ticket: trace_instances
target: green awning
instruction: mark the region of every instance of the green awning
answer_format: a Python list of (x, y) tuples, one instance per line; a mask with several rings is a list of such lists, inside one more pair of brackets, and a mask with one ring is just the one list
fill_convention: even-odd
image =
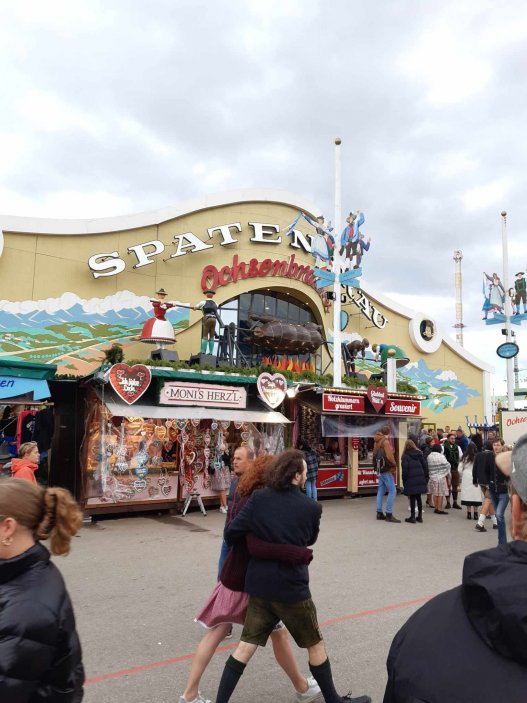
[(4, 359), (0, 359), (0, 376), (45, 380), (50, 380), (54, 378), (57, 369), (57, 365), (40, 364)]
[(212, 382), (236, 384), (255, 384), (257, 381), (257, 377), (253, 375), (245, 375), (214, 371), (195, 371), (184, 369), (176, 370), (166, 367), (149, 367), (154, 378), (170, 378), (176, 380), (184, 380), (188, 381), (208, 383)]

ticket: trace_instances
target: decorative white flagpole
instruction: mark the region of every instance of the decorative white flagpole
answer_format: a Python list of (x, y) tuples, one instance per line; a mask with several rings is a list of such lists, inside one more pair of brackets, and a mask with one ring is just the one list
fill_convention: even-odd
[[(512, 307), (510, 297), (508, 293), (509, 289), (508, 272), (508, 253), (507, 230), (507, 211), (501, 211), (502, 223), (502, 241), (503, 263), (503, 285), (505, 293), (505, 310), (506, 342), (512, 342), (513, 338), (511, 334), (511, 323)], [(506, 363), (507, 393), (509, 411), (514, 411), (515, 407), (514, 398), (514, 362), (512, 358), (507, 358)]]
[(335, 140), (335, 206), (334, 229), (335, 243), (333, 261), (333, 271), (335, 278), (333, 289), (334, 293), (333, 310), (333, 386), (337, 388), (342, 386), (342, 378), (341, 329), (341, 288), (340, 277), (341, 267), (340, 244), (341, 222), (341, 156), (340, 152), (341, 140), (338, 136)]

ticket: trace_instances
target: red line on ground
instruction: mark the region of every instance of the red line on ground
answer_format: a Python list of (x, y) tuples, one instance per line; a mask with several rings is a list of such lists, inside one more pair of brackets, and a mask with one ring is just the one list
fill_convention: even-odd
[[(185, 661), (194, 658), (195, 652), (181, 656), (117, 671), (86, 679), (85, 685), (88, 685), (122, 677), (133, 674), (151, 670)], [(430, 598), (427, 597), (385, 606), (369, 610), (361, 611), (354, 613), (329, 619), (319, 624), (321, 628), (350, 620), (374, 615), (427, 602)], [(238, 642), (216, 648), (216, 654), (236, 649)]]

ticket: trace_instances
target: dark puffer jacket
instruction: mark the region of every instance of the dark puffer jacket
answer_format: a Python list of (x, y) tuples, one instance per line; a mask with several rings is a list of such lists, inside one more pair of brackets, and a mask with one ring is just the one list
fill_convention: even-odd
[(82, 700), (84, 676), (80, 643), (76, 632), (73, 609), (60, 572), (50, 561), (50, 554), (39, 542), (19, 556), (8, 560), (0, 560), (0, 703), (77, 703)]
[(404, 490), (404, 494), (408, 496), (413, 495), (418, 495), (427, 493), (427, 489), (429, 473), (427, 461), (421, 451), (410, 449), (402, 455), (401, 463), (402, 467), (402, 477)]
[(524, 703), (527, 699), (527, 598), (525, 585), (527, 581), (527, 542), (515, 541), (496, 548), (474, 553), (465, 559), (462, 585), (439, 595), (417, 611), (399, 631), (393, 641), (388, 658), (388, 681), (383, 703), (466, 703), (470, 701), (501, 701), (508, 703)]

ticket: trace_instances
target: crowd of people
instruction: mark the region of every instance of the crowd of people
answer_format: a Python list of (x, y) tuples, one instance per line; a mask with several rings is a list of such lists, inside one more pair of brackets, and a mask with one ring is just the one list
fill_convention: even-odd
[[(435, 514), (445, 514), (443, 507), (456, 507), (459, 491), (469, 519), (485, 511), (485, 502), (494, 506), (499, 546), (466, 557), (462, 585), (434, 598), (414, 614), (395, 636), (387, 660), (388, 674), (384, 703), (502, 700), (513, 703), (527, 700), (527, 598), (524, 592), (527, 574), (527, 434), (519, 440), (512, 452), (504, 450), (503, 441), (495, 436), (479, 450), (477, 443), (467, 440), (462, 451), (456, 436), (448, 432), (445, 446), (415, 437), (407, 439), (401, 459), (404, 489), (410, 504), (409, 523), (422, 522), (424, 493)], [(199, 690), (200, 679), (216, 650), (236, 622), (244, 627), (235, 652), (227, 658), (215, 698), (216, 703), (228, 703), (254, 654), (271, 639), (275, 658), (290, 680), (297, 703), (309, 703), (322, 696), (327, 703), (370, 703), (370, 696), (337, 693), (309, 585), (309, 567), (320, 528), (322, 506), (305, 492), (309, 474), (306, 449), (288, 449), (277, 456), (255, 455), (247, 445), (234, 451), (223, 543), (219, 554), (218, 580), (196, 618), (206, 631), (197, 649), (179, 703), (210, 703)], [(83, 693), (84, 670), (72, 606), (62, 578), (41, 541), (48, 540), (51, 554), (68, 554), (71, 539), (82, 523), (82, 514), (69, 492), (59, 488), (43, 488), (25, 478), (0, 479), (0, 700), (4, 703), (80, 703)], [(389, 522), (398, 522), (393, 516), (392, 455), (387, 427), (376, 436), (374, 460), (382, 477), (380, 514)], [(307, 653), (309, 676), (301, 674), (288, 635)], [(512, 542), (507, 543), (504, 511), (510, 498)], [(389, 495), (385, 516), (381, 508), (385, 491)], [(483, 674), (479, 676), (466, 676), (467, 667)]]
[[(403, 492), (409, 499), (410, 516), (404, 521), (413, 524), (423, 522), (423, 507), (422, 496), (426, 494), (426, 505), (433, 510), (433, 515), (447, 515), (449, 510), (466, 510), (466, 519), (476, 521), (475, 531), (486, 532), (485, 521), (490, 518), (493, 529), (498, 530), (498, 544), (504, 544), (507, 540), (505, 513), (508, 503), (508, 478), (500, 468), (497, 458), (502, 452), (512, 450), (493, 430), (484, 441), (481, 431), (468, 438), (460, 427), (454, 433), (448, 426), (446, 430), (424, 430), (419, 437), (412, 435), (406, 440), (401, 457)], [(392, 523), (400, 523), (392, 511), (396, 490), (394, 475), (396, 464), (390, 438), (390, 430), (388, 425), (375, 434), (373, 460), (379, 475), (379, 483), (377, 495), (377, 519)], [(383, 512), (383, 500), (387, 494), (386, 513)]]

